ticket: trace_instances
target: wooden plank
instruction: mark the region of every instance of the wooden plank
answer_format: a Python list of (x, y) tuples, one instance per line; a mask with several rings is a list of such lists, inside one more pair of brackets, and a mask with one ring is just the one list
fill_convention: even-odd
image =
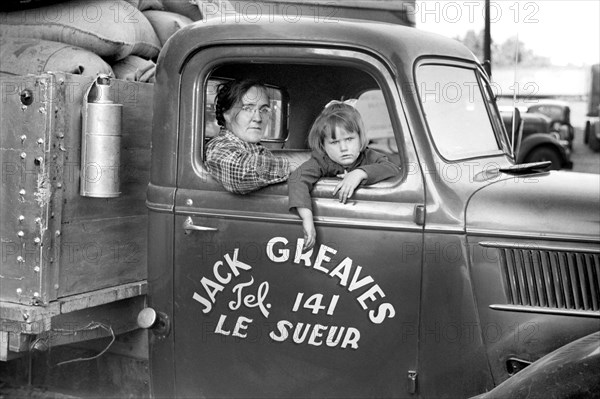
[(135, 216), (89, 220), (85, 219), (80, 221), (63, 224), (62, 236), (61, 265), (59, 284), (59, 298), (146, 279), (147, 273), (147, 215)]

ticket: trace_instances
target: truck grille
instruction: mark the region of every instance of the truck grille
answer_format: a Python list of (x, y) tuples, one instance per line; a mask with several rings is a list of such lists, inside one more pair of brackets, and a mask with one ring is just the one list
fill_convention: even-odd
[(518, 248), (498, 248), (500, 253), (502, 273), (505, 280), (506, 293), (510, 304), (514, 305), (544, 307), (562, 309), (596, 311), (600, 310), (600, 255), (596, 253), (588, 253), (546, 250), (533, 250)]

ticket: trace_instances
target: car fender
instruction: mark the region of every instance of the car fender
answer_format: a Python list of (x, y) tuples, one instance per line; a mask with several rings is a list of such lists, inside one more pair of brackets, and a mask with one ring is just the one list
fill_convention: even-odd
[(537, 398), (547, 398), (551, 397), (555, 399), (568, 398), (598, 398), (600, 390), (600, 343), (600, 330), (563, 346), (536, 361), (488, 392), (477, 396), (471, 399), (484, 399), (507, 398), (517, 399), (524, 398), (532, 399)]
[(568, 161), (568, 156), (566, 152), (564, 147), (561, 146), (558, 140), (554, 137), (546, 133), (536, 133), (523, 137), (519, 151), (517, 162), (522, 163), (523, 161), (530, 152), (537, 147), (544, 145), (549, 146), (556, 149), (561, 156), (563, 160), (563, 164)]

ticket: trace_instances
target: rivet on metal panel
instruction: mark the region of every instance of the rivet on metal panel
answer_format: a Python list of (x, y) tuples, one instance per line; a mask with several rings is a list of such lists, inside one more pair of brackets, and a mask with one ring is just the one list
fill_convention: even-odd
[(26, 194), (26, 190), (25, 189), (21, 189), (19, 192), (20, 195), (23, 196)]
[(19, 223), (21, 223), (25, 220), (25, 216), (24, 215), (20, 215), (18, 218)]
[(22, 290), (21, 288), (17, 288), (16, 291), (17, 294), (20, 295), (22, 294)]
[(58, 229), (55, 233), (55, 237), (56, 235), (57, 237), (61, 235), (60, 229), (59, 231)]
[(18, 231), (17, 235), (22, 238), (23, 236), (24, 238), (25, 233), (22, 231)]
[(34, 239), (34, 243), (36, 244), (40, 244), (41, 242), (41, 241), (40, 237), (35, 237)]
[(43, 114), (46, 114), (46, 108), (44, 107), (40, 107), (38, 111)]
[(57, 188), (62, 188), (62, 183), (59, 182), (56, 184)]
[(59, 285), (57, 284), (55, 284), (54, 287), (54, 289), (58, 290), (59, 289)]
[(36, 224), (40, 224), (41, 223), (41, 219), (40, 217), (36, 217), (34, 221), (35, 221)]
[(33, 295), (34, 298), (39, 298), (40, 296), (41, 295), (37, 292), (34, 292)]
[(37, 166), (41, 166), (42, 165), (44, 160), (43, 157), (39, 156), (41, 157), (36, 157), (34, 162)]
[(17, 262), (22, 263), (26, 262), (25, 261), (23, 257), (22, 256), (18, 256), (17, 258)]
[(21, 103), (25, 106), (31, 105), (32, 104), (34, 99), (32, 91), (28, 89), (24, 89), (20, 94), (20, 99)]
[(58, 132), (57, 135), (57, 137), (62, 139), (63, 137), (64, 139), (64, 133), (60, 132)]
[(193, 204), (193, 200), (191, 199), (187, 199), (186, 201), (186, 205), (188, 206), (192, 206)]
[(21, 134), (20, 140), (21, 138), (22, 143), (26, 140), (27, 136), (23, 134), (22, 136)]
[(30, 315), (26, 312), (25, 311), (22, 315), (24, 320), (28, 320), (30, 317)]
[(23, 151), (20, 155), (21, 159), (25, 159), (27, 156), (28, 155), (24, 152)]
[(40, 272), (40, 268), (39, 266), (35, 266), (34, 268), (34, 272), (38, 273)]
[(37, 141), (38, 144), (40, 145), (44, 144), (44, 140), (43, 138), (39, 138)]

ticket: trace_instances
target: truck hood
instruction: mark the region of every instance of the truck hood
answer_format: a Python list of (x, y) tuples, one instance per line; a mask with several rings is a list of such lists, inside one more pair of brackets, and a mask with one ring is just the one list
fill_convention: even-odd
[(503, 174), (492, 183), (475, 192), (470, 198), (466, 211), (466, 225), (467, 233), (476, 234), (482, 233), (505, 236), (524, 236), (540, 238), (594, 241), (600, 241), (600, 176), (595, 174), (560, 172), (535, 173), (525, 176), (512, 176)]

